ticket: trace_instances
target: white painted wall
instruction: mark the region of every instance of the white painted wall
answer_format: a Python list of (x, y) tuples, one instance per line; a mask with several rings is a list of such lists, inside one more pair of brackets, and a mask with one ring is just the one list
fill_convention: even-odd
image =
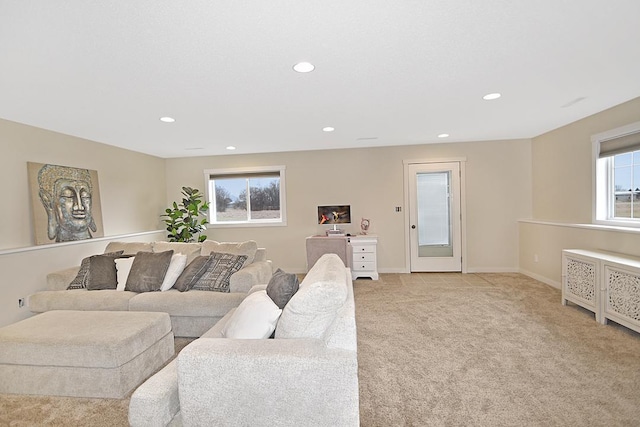
[[(522, 272), (555, 285), (561, 282), (561, 249), (602, 249), (640, 256), (640, 233), (584, 227), (574, 227), (573, 224), (590, 224), (592, 213), (592, 176), (594, 167), (591, 136), (612, 129), (640, 120), (640, 97), (545, 134), (532, 139), (532, 203), (533, 219), (539, 223), (523, 222), (520, 226), (519, 264)], [(537, 253), (538, 261), (534, 261)]]
[[(1, 199), (2, 219), (0, 223), (0, 326), (22, 319), (29, 315), (27, 308), (18, 309), (18, 299), (45, 288), (45, 276), (49, 272), (76, 265), (86, 256), (102, 252), (110, 238), (126, 239), (126, 235), (144, 232), (152, 232), (135, 238), (160, 240), (164, 233), (153, 233), (161, 228), (160, 215), (166, 206), (165, 163), (162, 159), (0, 119), (0, 146), (3, 154), (0, 158)], [(77, 244), (57, 244), (35, 247), (33, 231), (31, 204), (27, 173), (27, 162), (49, 163), (98, 170), (105, 240), (89, 241)]]
[[(167, 200), (178, 200), (182, 185), (205, 189), (203, 174), (204, 169), (286, 165), (287, 207), (288, 226), (282, 227), (208, 229), (210, 239), (231, 241), (253, 239), (266, 249), (275, 266), (294, 272), (306, 272), (305, 237), (323, 232), (325, 228), (316, 224), (317, 205), (350, 204), (354, 223), (349, 227), (344, 227), (348, 232), (358, 233), (360, 217), (371, 218), (370, 233), (378, 235), (378, 267), (381, 272), (405, 272), (405, 233), (403, 160), (466, 158), (468, 270), (473, 271), (518, 271), (517, 220), (531, 215), (530, 140), (512, 140), (465, 143), (455, 143), (339, 150), (312, 151), (172, 159), (167, 159)], [(403, 212), (395, 212), (395, 206), (403, 207)]]

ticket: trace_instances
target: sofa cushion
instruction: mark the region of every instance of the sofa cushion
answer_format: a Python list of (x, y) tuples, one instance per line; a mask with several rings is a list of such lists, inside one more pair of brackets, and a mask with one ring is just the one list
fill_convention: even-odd
[(187, 255), (180, 253), (175, 253), (172, 257), (168, 268), (159, 291), (166, 291), (170, 289), (175, 283), (185, 268), (187, 264)]
[(97, 256), (110, 256), (116, 258), (123, 255), (123, 250), (113, 252), (109, 252), (101, 255), (93, 255), (89, 257), (84, 258), (81, 263), (80, 269), (74, 279), (72, 280), (67, 289), (85, 289), (88, 281), (90, 270), (90, 258)]
[(159, 253), (143, 252), (137, 253), (127, 280), (125, 289), (134, 292), (140, 292), (159, 291), (168, 268), (173, 254), (172, 250)]
[(116, 289), (117, 285), (117, 276), (115, 258), (111, 256), (100, 255), (90, 257), (88, 278), (86, 286), (88, 290)]
[(99, 290), (89, 291), (86, 289), (78, 289), (74, 290), (41, 291), (29, 296), (28, 303), (30, 312), (39, 313), (55, 310), (110, 311), (125, 311), (129, 310), (129, 301), (138, 294), (133, 292), (126, 291), (106, 290)]
[(159, 242), (152, 242), (153, 252), (165, 252), (163, 251), (173, 250), (175, 254), (179, 253), (183, 254), (187, 256), (187, 264), (193, 261), (196, 257), (201, 255), (201, 243), (170, 242), (159, 241)]
[(320, 258), (305, 277), (298, 290), (284, 308), (276, 328), (275, 338), (323, 338), (324, 334), (335, 319), (338, 311), (346, 302), (348, 294), (347, 274), (344, 264), (336, 254), (327, 254)]
[(278, 269), (273, 274), (266, 288), (266, 293), (280, 309), (283, 309), (292, 296), (296, 293), (299, 287), (299, 280), (296, 274), (291, 273), (287, 273), (280, 269)]
[(146, 252), (152, 252), (152, 244), (144, 242), (124, 242), (114, 241), (109, 243), (106, 247), (104, 252), (106, 253), (118, 251), (123, 251), (123, 255), (129, 256), (133, 256), (137, 253), (141, 251)]
[(240, 293), (228, 293), (212, 292), (192, 290), (188, 292), (180, 292), (175, 289), (171, 289), (165, 292), (151, 292), (136, 294), (131, 299), (129, 303), (129, 311), (141, 311), (164, 312), (168, 313), (172, 316), (221, 318), (232, 309), (237, 307), (247, 295)]
[(213, 252), (209, 257), (211, 261), (206, 271), (194, 285), (191, 289), (198, 290), (224, 292), (229, 292), (229, 284), (230, 276), (241, 269), (247, 259), (247, 255), (236, 255), (225, 253), (221, 253)]
[(266, 291), (257, 291), (247, 296), (238, 307), (226, 323), (222, 332), (225, 338), (246, 339), (264, 339), (269, 337), (275, 329), (278, 319), (281, 315), (282, 311), (267, 294)]
[(211, 240), (205, 240), (202, 244), (201, 255), (208, 255), (213, 252), (220, 253), (224, 253), (236, 255), (244, 255), (248, 257), (245, 259), (243, 267), (252, 263), (253, 263), (258, 249), (257, 243), (253, 240), (242, 242), (219, 242)]
[(174, 288), (182, 292), (189, 291), (207, 270), (212, 260), (209, 256), (200, 256), (195, 258), (192, 262), (187, 265), (176, 281), (173, 287)]

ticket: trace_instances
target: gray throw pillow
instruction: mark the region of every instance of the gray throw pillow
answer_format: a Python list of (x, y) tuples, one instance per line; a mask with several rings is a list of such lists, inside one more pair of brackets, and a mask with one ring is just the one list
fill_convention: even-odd
[(67, 288), (68, 290), (77, 289), (86, 289), (90, 271), (90, 267), (89, 263), (91, 258), (97, 256), (113, 257), (114, 259), (120, 257), (124, 251), (120, 250), (121, 251), (112, 252), (99, 255), (95, 255), (88, 257), (84, 258), (81, 263), (80, 269), (75, 278), (71, 282)]
[(86, 287), (87, 290), (92, 290), (117, 289), (117, 273), (115, 261), (116, 257), (100, 255), (90, 257), (89, 262), (89, 272)]
[(192, 289), (196, 290), (226, 292), (230, 292), (230, 279), (231, 275), (240, 270), (247, 258), (247, 255), (236, 255), (225, 253), (220, 253), (214, 252), (209, 256), (211, 262), (205, 272), (195, 284)]
[(135, 256), (125, 287), (125, 291), (142, 292), (159, 291), (170, 263), (173, 254), (173, 250), (157, 253), (147, 252), (138, 252)]
[(190, 290), (206, 271), (212, 260), (209, 256), (198, 256), (193, 261), (188, 264), (176, 281), (173, 288), (183, 292)]
[(283, 309), (292, 296), (299, 290), (299, 280), (296, 274), (291, 273), (287, 273), (278, 268), (271, 278), (266, 289), (267, 294), (281, 310)]

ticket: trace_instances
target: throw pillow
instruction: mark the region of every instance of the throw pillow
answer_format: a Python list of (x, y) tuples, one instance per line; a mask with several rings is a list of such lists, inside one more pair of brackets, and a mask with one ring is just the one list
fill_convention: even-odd
[(257, 243), (253, 240), (242, 242), (219, 242), (211, 240), (205, 240), (202, 244), (201, 254), (206, 255), (210, 254), (213, 252), (220, 253), (224, 253), (236, 255), (246, 255), (247, 257), (244, 263), (243, 267), (253, 263), (258, 247)]
[(247, 255), (237, 255), (213, 252), (209, 257), (211, 261), (206, 271), (194, 285), (192, 289), (197, 290), (225, 292), (229, 292), (230, 280), (231, 275), (240, 270), (243, 266), (247, 258)]
[(100, 255), (90, 257), (89, 264), (89, 272), (86, 284), (87, 290), (93, 290), (116, 289), (117, 285), (117, 277), (115, 261), (115, 257)]
[(160, 291), (166, 291), (173, 287), (173, 286), (185, 268), (187, 263), (187, 255), (179, 253), (173, 255), (163, 281), (160, 288)]
[[(67, 288), (68, 290), (75, 289), (85, 289), (88, 279), (90, 269), (89, 264), (91, 257), (87, 257), (82, 260), (80, 268), (75, 278), (71, 282)], [(123, 254), (123, 250), (119, 250), (121, 251), (112, 252), (99, 255), (92, 255), (95, 256), (110, 256), (115, 259)]]
[(169, 266), (173, 251), (167, 251), (158, 253), (146, 252), (140, 251), (136, 255), (126, 282), (125, 291), (141, 292), (159, 291)]
[(129, 257), (127, 258), (119, 258), (115, 260), (116, 267), (117, 273), (117, 291), (125, 291), (126, 282), (132, 266), (135, 257)]
[(282, 311), (271, 299), (264, 290), (249, 294), (237, 308), (224, 326), (222, 331), (222, 335), (227, 338), (244, 339), (264, 339), (269, 337), (275, 329), (278, 320)]
[(281, 310), (283, 309), (287, 303), (297, 291), (299, 287), (299, 280), (296, 274), (291, 273), (287, 273), (278, 268), (271, 278), (267, 286), (266, 291), (267, 294)]
[(199, 256), (189, 263), (179, 276), (174, 285), (173, 288), (183, 292), (190, 290), (207, 270), (212, 260), (209, 256)]
[(169, 250), (174, 250), (174, 253), (178, 253), (183, 254), (187, 256), (187, 264), (193, 261), (196, 257), (201, 255), (201, 243), (170, 242), (159, 241), (153, 243), (153, 252), (163, 252)]

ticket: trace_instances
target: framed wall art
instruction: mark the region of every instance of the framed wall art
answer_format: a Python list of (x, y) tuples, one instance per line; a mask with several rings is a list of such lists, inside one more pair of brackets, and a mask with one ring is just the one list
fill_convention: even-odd
[(98, 171), (64, 166), (27, 162), (32, 207), (35, 239), (37, 245), (89, 239), (104, 236), (98, 179)]

